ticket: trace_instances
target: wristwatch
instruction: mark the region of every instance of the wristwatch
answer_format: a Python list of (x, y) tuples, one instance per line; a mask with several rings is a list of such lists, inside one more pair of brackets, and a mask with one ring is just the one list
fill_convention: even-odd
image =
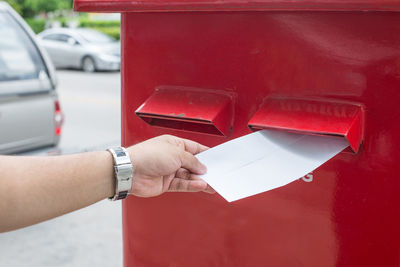
[(127, 198), (131, 191), (132, 187), (133, 167), (129, 154), (125, 148), (121, 147), (109, 148), (108, 151), (112, 154), (114, 162), (115, 178), (116, 183), (115, 184), (115, 196), (108, 198), (113, 201)]

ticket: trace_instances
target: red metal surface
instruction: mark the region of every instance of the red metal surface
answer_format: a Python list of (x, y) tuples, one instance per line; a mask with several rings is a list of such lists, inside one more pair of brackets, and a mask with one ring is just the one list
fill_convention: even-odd
[(125, 12), (129, 11), (132, 12), (155, 11), (155, 12), (188, 11), (248, 11), (253, 10), (263, 11), (267, 10), (284, 11), (289, 11), (298, 10), (307, 11), (311, 10), (316, 11), (371, 11), (375, 10), (384, 11), (400, 11), (400, 2), (397, 0), (308, 0), (265, 0), (261, 1), (253, 0), (237, 0), (233, 1), (229, 0), (156, 0), (149, 1), (115, 0), (74, 0), (74, 6), (75, 10), (80, 11)]
[[(172, 134), (196, 140), (211, 146), (251, 132), (247, 125), (268, 96), (281, 96), (299, 98), (317, 97), (360, 103), (365, 106), (365, 138), (358, 154), (341, 153), (314, 172), (312, 182), (297, 181), (278, 189), (229, 204), (218, 195), (173, 193), (150, 199), (131, 197), (123, 202), (124, 266), (227, 266), (231, 267), (254, 266), (372, 266), (399, 267), (400, 215), (399, 209), (400, 133), (397, 124), (400, 112), (397, 108), (400, 98), (400, 14), (393, 12), (194, 12), (190, 13), (127, 13), (122, 15), (123, 79), (123, 145), (130, 145), (160, 134)], [(236, 95), (233, 131), (226, 137), (164, 129), (150, 126), (133, 113), (161, 85), (203, 88), (204, 92), (223, 90)]]
[[(400, 237), (399, 229), (400, 167), (400, 131), (398, 127), (400, 94), (400, 14), (395, 12), (286, 12), (232, 12), (122, 13), (122, 121), (123, 145), (130, 145), (160, 134), (168, 133), (196, 140), (211, 146), (251, 132), (247, 125), (266, 97), (273, 95), (300, 98), (316, 97), (327, 98), (360, 103), (365, 106), (365, 139), (358, 154), (341, 153), (313, 172), (311, 182), (297, 181), (278, 189), (229, 204), (218, 195), (175, 193), (165, 194), (157, 198), (146, 199), (131, 197), (123, 201), (124, 266), (227, 266), (231, 267), (254, 266), (364, 266), (399, 267)], [(227, 137), (164, 129), (150, 126), (133, 113), (161, 85), (203, 88), (205, 93), (220, 90), (236, 94), (233, 129)], [(268, 3), (296, 9), (294, 5), (347, 10), (380, 9), (398, 10), (398, 1), (289, 1), (275, 1), (256, 2), (261, 6)], [(77, 1), (77, 7), (81, 10), (87, 9), (137, 11), (152, 2), (110, 1), (82, 1)], [(168, 3), (159, 1), (157, 9), (179, 10), (186, 1)], [(243, 1), (235, 1), (230, 7), (240, 7)], [(212, 10), (217, 9), (217, 2), (212, 2)], [(218, 1), (222, 6), (228, 2)], [(197, 2), (200, 9), (203, 2)]]
[(225, 92), (205, 92), (201, 89), (190, 88), (180, 87), (182, 88), (172, 87), (162, 87), (156, 89), (154, 93), (142, 104), (136, 112), (137, 115), (150, 125), (157, 127), (161, 127), (186, 131), (198, 132), (207, 134), (224, 136), (228, 135), (231, 129), (233, 121), (233, 97)]
[(254, 130), (267, 129), (274, 129), (309, 134), (342, 136), (347, 139), (353, 151), (358, 152), (361, 143), (363, 139), (364, 113), (362, 105), (334, 100), (320, 99), (301, 99), (280, 97), (282, 98), (268, 98), (248, 123), (250, 129)]

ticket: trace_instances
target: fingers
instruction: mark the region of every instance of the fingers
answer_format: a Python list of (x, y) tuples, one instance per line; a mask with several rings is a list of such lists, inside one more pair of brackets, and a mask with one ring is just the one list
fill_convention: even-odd
[[(178, 178), (182, 180), (195, 180), (204, 181), (199, 177), (197, 176), (192, 174), (187, 170), (183, 168), (180, 168), (177, 172), (175, 176), (175, 178)], [(212, 187), (207, 184), (206, 183), (206, 187), (203, 189), (199, 191), (202, 191), (208, 193), (213, 194), (216, 192)], [(185, 184), (180, 183), (180, 186), (182, 186)], [(174, 190), (177, 191), (183, 191), (181, 190)], [(177, 186), (175, 185), (174, 185), (175, 187)], [(177, 183), (176, 181), (175, 183)], [(203, 185), (202, 186), (203, 188)]]
[(204, 191), (207, 189), (208, 185), (205, 181), (201, 180), (189, 180), (177, 178), (174, 178), (170, 184), (168, 191), (171, 192), (197, 192)]
[(190, 152), (182, 151), (180, 153), (181, 167), (186, 169), (191, 172), (195, 174), (202, 174), (206, 173), (206, 167), (195, 157)]
[(208, 147), (200, 144), (194, 141), (178, 137), (170, 135), (165, 135), (160, 137), (161, 138), (165, 138), (163, 139), (170, 143), (176, 145), (186, 151), (192, 154), (197, 154), (208, 149)]
[(207, 188), (204, 190), (203, 191), (207, 193), (212, 194), (216, 193), (216, 192), (211, 186), (207, 184)]
[(166, 141), (179, 147), (192, 154), (197, 154), (206, 150), (210, 148), (201, 144), (191, 140), (178, 137), (171, 135), (162, 135), (162, 136), (155, 137), (157, 138)]
[(187, 170), (183, 168), (181, 168), (176, 172), (175, 176), (176, 178), (187, 179), (191, 179), (192, 174)]
[(194, 141), (186, 139), (182, 139), (182, 140), (184, 143), (185, 150), (190, 153), (195, 155), (196, 154), (197, 154), (208, 149), (208, 147)]

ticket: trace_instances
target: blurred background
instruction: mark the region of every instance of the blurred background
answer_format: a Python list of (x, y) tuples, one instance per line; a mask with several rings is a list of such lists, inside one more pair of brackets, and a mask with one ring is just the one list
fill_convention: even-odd
[[(120, 122), (120, 14), (104, 14), (76, 13), (72, 11), (72, 0), (0, 0), (0, 154), (9, 155), (40, 156), (70, 154), (104, 149), (121, 144)], [(37, 225), (0, 235), (0, 266), (122, 266), (121, 202), (103, 201), (92, 206)]]
[(31, 27), (35, 33), (39, 33), (48, 28), (55, 27), (82, 27), (94, 29), (105, 33), (118, 40), (120, 39), (120, 15), (111, 13), (77, 13), (72, 11), (73, 0), (7, 0), (11, 7), (19, 13)]

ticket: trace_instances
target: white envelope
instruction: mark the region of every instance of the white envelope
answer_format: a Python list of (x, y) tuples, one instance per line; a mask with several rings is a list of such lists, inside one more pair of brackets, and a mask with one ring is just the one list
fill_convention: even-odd
[(311, 172), (343, 150), (350, 144), (342, 137), (305, 135), (271, 130), (262, 130), (230, 141), (217, 146), (201, 153), (196, 156), (201, 162), (207, 166), (207, 174), (200, 176), (223, 197), (230, 202), (280, 187), (292, 182)]

